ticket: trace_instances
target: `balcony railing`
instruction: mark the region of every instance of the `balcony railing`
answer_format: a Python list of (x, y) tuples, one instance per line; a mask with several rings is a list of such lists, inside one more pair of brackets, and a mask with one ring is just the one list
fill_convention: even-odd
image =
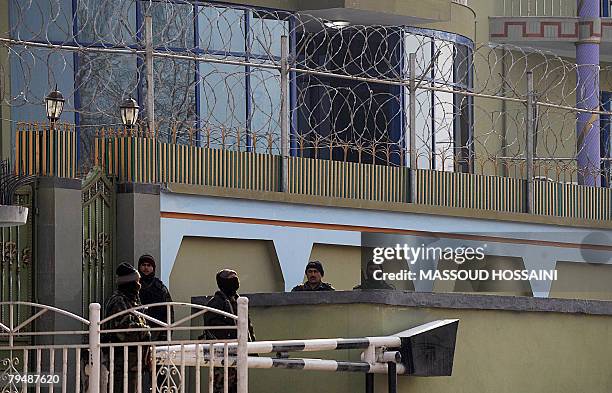
[(564, 17), (572, 17), (577, 15), (575, 0), (503, 0), (503, 16), (541, 16)]

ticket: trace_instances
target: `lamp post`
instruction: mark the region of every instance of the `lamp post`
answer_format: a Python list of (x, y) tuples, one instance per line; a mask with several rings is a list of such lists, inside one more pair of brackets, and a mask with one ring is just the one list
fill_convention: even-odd
[(55, 125), (56, 121), (60, 118), (63, 108), (65, 100), (62, 94), (56, 88), (54, 91), (50, 92), (45, 99), (46, 113), (49, 120), (51, 124), (51, 129), (55, 129)]
[(138, 118), (139, 110), (139, 106), (135, 100), (131, 98), (127, 98), (120, 106), (120, 110), (122, 122), (125, 127), (132, 131), (135, 124)]

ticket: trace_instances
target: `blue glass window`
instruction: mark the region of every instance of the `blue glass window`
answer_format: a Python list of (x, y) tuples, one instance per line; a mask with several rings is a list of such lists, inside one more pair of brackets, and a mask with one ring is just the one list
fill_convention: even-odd
[(220, 7), (207, 6), (203, 7), (198, 7), (198, 25), (199, 47), (207, 53), (232, 54), (244, 55), (245, 49), (245, 34), (246, 12), (242, 9), (236, 9), (225, 7)]
[(289, 32), (289, 23), (286, 16), (283, 16), (284, 20), (276, 19), (279, 15), (272, 14), (268, 12), (251, 11), (249, 22), (249, 30), (248, 45), (250, 54), (256, 56), (261, 56), (267, 59), (280, 58), (281, 54), (281, 48), (280, 37), (283, 35), (288, 36)]
[(608, 0), (601, 0), (601, 8), (600, 13), (602, 17), (610, 17), (611, 15), (612, 1)]
[[(418, 89), (416, 99), (416, 140), (417, 164), (419, 169), (433, 169), (445, 171), (471, 172), (473, 164), (471, 157), (472, 152), (471, 139), (473, 130), (472, 97), (458, 91), (472, 89), (472, 58), (473, 44), (469, 39), (455, 34), (417, 28), (406, 28), (406, 36), (404, 41), (405, 71), (406, 77), (408, 72), (408, 55), (415, 52), (417, 65), (416, 76), (426, 84), (442, 86), (448, 89), (456, 89), (458, 92), (446, 92)], [(408, 113), (408, 101), (409, 90), (405, 89), (405, 112)]]
[[(187, 131), (194, 128), (196, 124), (196, 94), (195, 87), (197, 82), (195, 78), (196, 65), (194, 61), (171, 58), (155, 58), (153, 66), (154, 72), (154, 89), (155, 123), (156, 131), (161, 138), (182, 143), (188, 143), (189, 136)], [(146, 84), (142, 86), (142, 98), (147, 94)]]
[[(69, 92), (74, 91), (73, 64), (73, 55), (68, 56), (64, 53), (40, 48), (26, 48), (18, 46), (13, 48), (15, 55), (10, 57), (12, 102), (11, 115), (13, 121), (46, 121), (46, 115), (44, 107), (44, 99), (50, 91), (54, 90), (56, 86), (60, 91)], [(74, 96), (67, 95), (64, 107), (62, 121), (74, 122)]]
[(9, 4), (9, 17), (12, 25), (11, 32), (11, 37), (15, 39), (60, 43), (68, 41), (71, 41), (73, 27), (72, 0), (36, 1), (11, 0)]
[(240, 133), (244, 136), (246, 130), (245, 123), (247, 115), (246, 75), (244, 66), (200, 62), (198, 79), (200, 92), (199, 107), (201, 122), (201, 127), (206, 131), (201, 137), (201, 143), (207, 147), (222, 148), (222, 142), (227, 146), (232, 146), (237, 142), (234, 136)]
[(78, 55), (78, 65), (75, 80), (78, 87), (78, 102), (81, 108), (85, 108), (79, 113), (80, 143), (79, 148), (81, 156), (90, 157), (95, 131), (102, 127), (113, 126), (120, 126), (121, 122), (118, 104), (129, 95), (137, 96), (137, 63), (136, 58), (132, 56), (91, 52)]
[(137, 17), (137, 3), (132, 0), (117, 0), (113, 2), (113, 7), (108, 7), (106, 3), (95, 0), (76, 0), (76, 11), (74, 16), (77, 26), (75, 30), (77, 40), (81, 43), (88, 46), (95, 45), (105, 46), (112, 45), (122, 46), (123, 45), (132, 45), (136, 44), (137, 30), (136, 15)]
[[(178, 50), (191, 49), (195, 47), (194, 26), (194, 8), (192, 5), (180, 3), (171, 4), (156, 2), (152, 2), (151, 7), (147, 9), (148, 5), (143, 5), (143, 13), (149, 11), (152, 18), (152, 24), (153, 46), (162, 46), (167, 49), (174, 48)], [(142, 36), (145, 31), (141, 31)]]
[[(357, 162), (401, 165), (402, 157), (399, 147), (402, 137), (401, 90), (398, 86), (302, 73), (297, 73), (297, 100), (294, 112), (297, 119), (297, 133), (292, 153), (305, 157)], [(302, 67), (336, 71), (362, 77), (397, 77), (401, 72), (400, 40), (401, 36), (399, 29), (385, 29), (378, 34), (373, 28), (367, 34), (359, 28), (349, 27), (329, 34), (303, 35), (297, 39), (297, 58)]]

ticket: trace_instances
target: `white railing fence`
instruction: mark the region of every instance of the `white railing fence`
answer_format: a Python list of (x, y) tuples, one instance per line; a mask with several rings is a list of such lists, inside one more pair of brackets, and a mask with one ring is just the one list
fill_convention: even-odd
[[(366, 374), (366, 391), (372, 391), (374, 374), (387, 374), (389, 386), (397, 386), (397, 375), (426, 376), (452, 376), (456, 339), (459, 320), (453, 319), (432, 321), (389, 336), (248, 342), (248, 298), (239, 297), (237, 315), (200, 305), (178, 302), (157, 303), (151, 306), (190, 308), (190, 314), (176, 321), (162, 321), (148, 316), (144, 305), (119, 312), (101, 319), (101, 305), (92, 302), (88, 319), (54, 307), (24, 302), (0, 303), (1, 310), (8, 309), (7, 320), (0, 320), (0, 393), (36, 392), (115, 393), (179, 393), (207, 391), (211, 393), (248, 393), (248, 368), (270, 369), (275, 368), (311, 371), (352, 372)], [(340, 351), (350, 349), (362, 350), (359, 361), (321, 359), (304, 357), (288, 358), (290, 352)], [(225, 326), (205, 326), (195, 321), (207, 313), (215, 313), (231, 321)], [(143, 331), (167, 333), (162, 340), (129, 342), (122, 337), (134, 337)], [(214, 330), (222, 340), (176, 338), (179, 334)], [(126, 326), (134, 316), (146, 319), (149, 326), (138, 327), (135, 323), (130, 328), (112, 324), (118, 319)], [(15, 322), (17, 308), (26, 308), (31, 316), (21, 322)]]
[[(238, 316), (204, 306), (179, 302), (171, 302), (135, 307), (101, 319), (101, 306), (97, 302), (89, 305), (89, 319), (51, 306), (25, 302), (2, 302), (0, 307), (8, 312), (3, 313), (0, 323), (0, 393), (27, 392), (29, 387), (34, 387), (35, 391), (89, 393), (140, 393), (147, 392), (184, 393), (188, 391), (202, 392), (202, 368), (208, 367), (206, 392), (214, 393), (229, 392), (246, 393), (248, 389), (247, 349), (248, 333), (248, 299), (241, 297), (238, 301)], [(191, 309), (189, 315), (176, 321), (160, 321), (146, 314), (146, 309), (151, 306), (172, 307), (185, 307)], [(226, 348), (222, 354), (191, 363), (187, 361), (184, 348), (212, 347), (220, 344)], [(236, 331), (232, 340), (175, 339), (183, 333), (199, 332), (209, 330)], [(108, 329), (109, 322), (129, 314), (144, 318), (154, 327)], [(152, 332), (165, 332), (165, 339), (161, 341), (137, 342), (112, 342), (105, 337), (132, 337), (136, 333), (146, 330)], [(224, 326), (204, 326), (200, 321), (205, 313), (215, 313), (234, 321), (234, 325)], [(195, 385), (189, 386), (185, 381), (191, 368), (195, 376)], [(32, 316), (21, 322), (17, 321), (14, 317), (18, 311)], [(171, 346), (179, 350), (161, 353), (155, 348)], [(229, 345), (234, 347), (231, 361), (229, 355)]]

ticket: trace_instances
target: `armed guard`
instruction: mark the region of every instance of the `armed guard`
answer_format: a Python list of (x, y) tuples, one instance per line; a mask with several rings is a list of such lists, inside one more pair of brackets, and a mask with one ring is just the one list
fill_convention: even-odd
[[(236, 315), (237, 315), (237, 300), (240, 295), (236, 292), (239, 288), (239, 279), (237, 274), (234, 270), (224, 269), (217, 273), (216, 278), (217, 285), (219, 289), (206, 306)], [(212, 330), (206, 330), (204, 335), (199, 339), (216, 340), (230, 340), (238, 338), (236, 329), (214, 329)], [(235, 320), (213, 312), (208, 312), (204, 314), (204, 326), (236, 326)], [(224, 385), (224, 369), (217, 366), (214, 370), (214, 393), (222, 393)], [(235, 368), (228, 368), (228, 393), (236, 393), (237, 389), (237, 372)], [(249, 341), (254, 341), (255, 339), (253, 328), (249, 318), (248, 324), (249, 336)]]
[[(124, 262), (119, 265), (116, 271), (117, 277), (117, 289), (105, 303), (105, 316), (107, 317), (141, 305), (139, 297), (140, 283), (140, 276), (137, 270), (131, 265)], [(104, 334), (103, 341), (109, 343), (128, 343), (149, 342), (151, 338), (150, 332), (146, 330), (139, 330), (150, 328), (144, 318), (133, 313), (126, 313), (109, 321), (103, 326), (103, 330), (120, 329), (125, 329), (125, 331)], [(137, 353), (138, 347), (130, 345), (127, 352), (128, 358), (127, 362), (128, 372), (128, 393), (137, 392), (137, 375), (149, 370), (151, 359), (151, 353), (147, 347), (142, 356), (142, 369), (139, 369), (137, 361), (138, 357)], [(122, 392), (124, 379), (124, 354), (123, 347), (115, 347), (113, 367), (113, 387), (115, 392)], [(109, 356), (105, 356), (108, 362)]]
[[(139, 294), (142, 305), (166, 302), (172, 302), (172, 298), (168, 289), (159, 278), (155, 277), (156, 265), (155, 259), (150, 255), (145, 254), (140, 257), (138, 263), (138, 269), (141, 276), (141, 288)], [(163, 322), (174, 322), (174, 309), (170, 306), (170, 319), (168, 313), (168, 307), (164, 306), (156, 306), (154, 307), (149, 307), (143, 312), (147, 315)], [(167, 340), (167, 331), (151, 331), (151, 341), (163, 341)], [(152, 327), (159, 327), (158, 324), (148, 321), (148, 324)]]

